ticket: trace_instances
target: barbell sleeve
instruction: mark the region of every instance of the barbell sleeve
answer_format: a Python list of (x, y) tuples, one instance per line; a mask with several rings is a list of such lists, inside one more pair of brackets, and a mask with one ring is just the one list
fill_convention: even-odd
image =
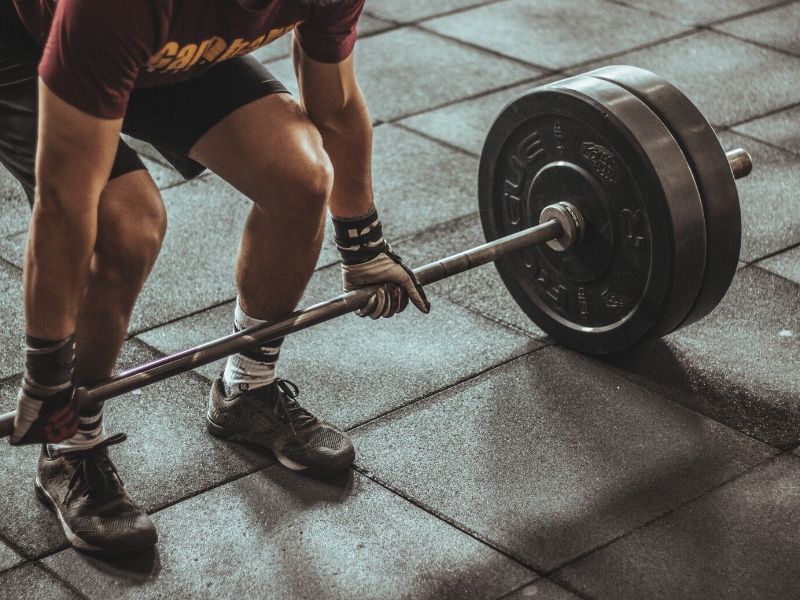
[[(77, 390), (80, 406), (95, 404), (205, 365), (255, 345), (260, 345), (357, 310), (363, 307), (379, 286), (372, 286), (343, 294), (331, 299), (294, 312), (278, 322), (255, 326), (171, 355), (165, 356), (123, 372), (89, 387), (82, 387)], [(538, 225), (436, 261), (418, 268), (414, 272), (422, 285), (427, 285), (496, 260), (505, 256), (532, 246), (559, 238), (563, 232), (562, 225), (555, 218)], [(6, 437), (12, 432), (15, 411), (0, 415), (0, 437)]]

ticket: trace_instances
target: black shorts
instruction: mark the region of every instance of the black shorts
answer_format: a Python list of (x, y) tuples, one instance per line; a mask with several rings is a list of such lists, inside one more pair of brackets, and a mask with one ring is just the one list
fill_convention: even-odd
[[(251, 57), (239, 57), (220, 63), (194, 79), (172, 85), (135, 89), (131, 96), (122, 128), (124, 134), (151, 144), (186, 179), (197, 177), (206, 168), (189, 158), (190, 149), (209, 129), (233, 111), (255, 100), (274, 93), (289, 92), (263, 65)], [(10, 0), (0, 0), (0, 161), (22, 185), (32, 203), (35, 181), (34, 170), (37, 135), (37, 68), (42, 50), (30, 36), (20, 21)], [(145, 167), (137, 153), (124, 142), (120, 140), (110, 179)]]

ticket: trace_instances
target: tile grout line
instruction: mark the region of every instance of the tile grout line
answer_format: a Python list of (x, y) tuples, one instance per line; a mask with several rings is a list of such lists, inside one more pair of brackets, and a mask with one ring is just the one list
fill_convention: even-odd
[(727, 127), (720, 131), (743, 137), (754, 142), (762, 144), (780, 152), (786, 153), (796, 157), (800, 157), (800, 150), (796, 151), (789, 148), (783, 147), (752, 134), (736, 129), (736, 127), (757, 121), (763, 118), (768, 118), (779, 114), (785, 112), (796, 109), (799, 105), (787, 108), (776, 112), (772, 112), (768, 115), (755, 117), (744, 122), (738, 125)]
[(721, 29), (717, 29), (716, 26), (709, 26), (707, 30), (734, 40), (761, 48), (765, 50), (772, 51), (796, 59), (800, 59), (800, 54), (797, 54), (780, 47), (774, 46), (752, 39), (741, 36)]
[(352, 468), (357, 473), (388, 491), (395, 496), (400, 498), (412, 505), (480, 543), (495, 551), (540, 577), (544, 576), (543, 571), (521, 559), (490, 541), (483, 538), (480, 534), (439, 511), (411, 495), (404, 492), (390, 483), (382, 479), (364, 467), (355, 464)]
[(594, 547), (545, 572), (544, 576), (551, 578), (561, 586), (565, 581), (558, 576), (557, 572), (586, 558), (638, 532), (643, 530), (660, 521), (709, 496), (719, 490), (747, 476), (756, 470), (766, 466), (788, 453), (788, 451), (783, 451), (754, 464), (738, 473), (707, 489), (679, 503), (670, 509), (646, 521), (624, 533), (613, 537), (605, 542)]

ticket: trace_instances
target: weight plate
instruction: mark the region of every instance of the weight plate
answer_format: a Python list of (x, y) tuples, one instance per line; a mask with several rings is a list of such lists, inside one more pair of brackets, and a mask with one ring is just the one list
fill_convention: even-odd
[(479, 205), (485, 236), (491, 240), (535, 225), (544, 206), (566, 200), (580, 210), (587, 224), (582, 242), (562, 253), (542, 244), (495, 263), (504, 282), (521, 308), (546, 332), (563, 345), (586, 353), (608, 353), (625, 349), (654, 334), (655, 325), (666, 324), (673, 329), (686, 318), (699, 292), (705, 267), (705, 225), (701, 201), (694, 178), (681, 149), (661, 120), (635, 96), (615, 84), (582, 75), (529, 91), (508, 104), (493, 123), (482, 151), (479, 174)]
[(727, 157), (712, 127), (692, 102), (674, 86), (650, 71), (631, 66), (613, 66), (592, 71), (586, 75), (606, 80), (621, 86), (633, 93), (657, 114), (675, 137), (692, 169), (704, 205), (707, 242), (704, 280), (694, 306), (680, 327), (699, 320), (712, 311), (726, 294), (737, 268), (741, 242), (741, 215), (737, 189)]

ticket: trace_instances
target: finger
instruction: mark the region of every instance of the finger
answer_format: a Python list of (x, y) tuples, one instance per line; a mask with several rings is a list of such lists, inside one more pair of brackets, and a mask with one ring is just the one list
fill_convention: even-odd
[(428, 314), (430, 310), (430, 305), (427, 300), (421, 287), (417, 287), (410, 279), (403, 283), (403, 288), (408, 296), (411, 303), (424, 314)]
[(400, 307), (397, 312), (401, 313), (405, 310), (409, 303), (409, 297), (402, 288), (398, 288), (399, 293), (401, 294), (400, 303)]
[(377, 302), (375, 307), (373, 311), (369, 314), (370, 318), (374, 320), (380, 318), (386, 306), (387, 298), (385, 289), (382, 287), (378, 289), (375, 295)]
[(371, 315), (374, 311), (377, 304), (377, 299), (375, 294), (371, 295), (366, 304), (355, 313), (361, 317), (366, 317)]
[(393, 283), (387, 283), (385, 286), (387, 298), (387, 305), (382, 315), (383, 318), (390, 318), (395, 315), (399, 307), (398, 290), (398, 286)]

